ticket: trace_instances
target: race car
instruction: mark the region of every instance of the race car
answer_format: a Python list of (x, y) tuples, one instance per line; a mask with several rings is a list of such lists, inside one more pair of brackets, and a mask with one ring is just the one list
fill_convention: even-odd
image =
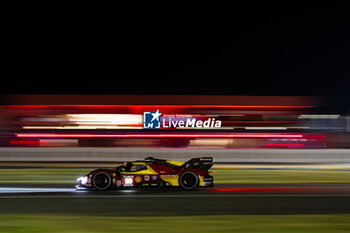
[(76, 187), (78, 189), (104, 190), (131, 187), (180, 187), (187, 190), (192, 190), (198, 187), (213, 187), (213, 177), (209, 175), (210, 171), (209, 170), (213, 164), (213, 158), (209, 157), (193, 158), (186, 162), (173, 161), (148, 157), (143, 160), (131, 162), (125, 162), (124, 164), (113, 169), (98, 169), (93, 171), (88, 174), (77, 179), (79, 183)]

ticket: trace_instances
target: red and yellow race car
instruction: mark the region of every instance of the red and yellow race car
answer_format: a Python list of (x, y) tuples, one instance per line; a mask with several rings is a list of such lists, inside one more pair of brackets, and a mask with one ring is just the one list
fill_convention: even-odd
[(98, 169), (93, 171), (88, 174), (77, 179), (79, 183), (76, 187), (78, 189), (106, 190), (111, 189), (129, 187), (180, 187), (187, 190), (192, 190), (198, 187), (213, 187), (213, 177), (209, 175), (210, 171), (209, 170), (213, 164), (213, 158), (209, 157), (193, 158), (186, 162), (173, 161), (169, 160), (158, 159), (151, 157), (144, 159), (145, 160), (124, 163), (124, 164), (113, 169)]

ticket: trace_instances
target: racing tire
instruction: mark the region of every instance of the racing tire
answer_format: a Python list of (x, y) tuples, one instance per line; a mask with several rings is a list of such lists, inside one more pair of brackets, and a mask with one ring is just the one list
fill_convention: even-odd
[(198, 175), (191, 171), (187, 171), (183, 173), (182, 173), (179, 178), (179, 184), (182, 188), (187, 190), (191, 190), (195, 189), (198, 185), (199, 184), (199, 180)]
[(101, 191), (109, 189), (111, 186), (112, 180), (109, 174), (105, 172), (99, 172), (94, 175), (92, 180), (93, 188)]

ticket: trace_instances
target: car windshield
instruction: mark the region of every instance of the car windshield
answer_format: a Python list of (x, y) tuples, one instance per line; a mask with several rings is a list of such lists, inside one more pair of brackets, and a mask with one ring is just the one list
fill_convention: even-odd
[(133, 172), (140, 171), (141, 170), (145, 170), (146, 168), (146, 166), (144, 165), (134, 165), (130, 167), (130, 171)]
[(126, 165), (115, 167), (116, 171), (129, 172), (136, 172), (142, 170), (146, 170), (146, 166), (144, 165), (140, 165), (126, 164)]

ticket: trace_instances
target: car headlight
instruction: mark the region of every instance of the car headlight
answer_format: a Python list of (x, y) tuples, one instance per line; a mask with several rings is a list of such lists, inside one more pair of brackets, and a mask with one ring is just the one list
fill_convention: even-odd
[(86, 176), (82, 176), (84, 177), (79, 177), (77, 180), (77, 182), (80, 182), (82, 184), (86, 184), (88, 179), (88, 177)]

